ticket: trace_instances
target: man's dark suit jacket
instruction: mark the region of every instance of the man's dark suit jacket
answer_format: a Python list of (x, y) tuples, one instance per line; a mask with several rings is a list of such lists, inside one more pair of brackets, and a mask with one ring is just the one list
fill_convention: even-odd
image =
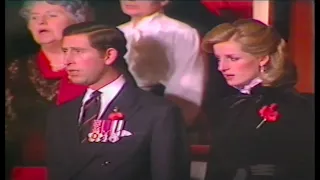
[(48, 168), (50, 180), (185, 180), (190, 179), (190, 164), (188, 146), (186, 142), (186, 136), (182, 117), (178, 108), (161, 98), (139, 89), (127, 82), (106, 110), (103, 116), (105, 120), (115, 106), (125, 115), (125, 125), (124, 129), (131, 132), (132, 136), (124, 137), (115, 143), (80, 143), (78, 131), (78, 119), (83, 96), (71, 102), (56, 108), (49, 114), (47, 124), (47, 138)]

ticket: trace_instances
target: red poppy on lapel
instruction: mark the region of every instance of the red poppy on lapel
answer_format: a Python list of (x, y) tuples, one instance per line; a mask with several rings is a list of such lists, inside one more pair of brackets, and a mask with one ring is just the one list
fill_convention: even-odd
[[(113, 111), (108, 117), (109, 122), (110, 120), (111, 125), (109, 133), (110, 138), (114, 141), (116, 141), (119, 139), (113, 137), (117, 136), (120, 137), (121, 135), (122, 129), (123, 131), (125, 121), (124, 120), (124, 114), (119, 111), (119, 108), (115, 107), (113, 110)], [(114, 138), (111, 138), (112, 137)]]
[(115, 107), (112, 113), (110, 113), (109, 117), (108, 115), (108, 120), (112, 120), (110, 121), (117, 120), (124, 120), (124, 114), (118, 111), (120, 110), (116, 107)]
[(275, 121), (279, 120), (280, 116), (279, 112), (277, 111), (278, 107), (278, 105), (274, 103), (268, 106), (264, 106), (259, 110), (259, 114), (262, 119), (263, 119), (258, 125), (256, 128), (257, 129), (261, 126), (266, 122), (277, 122)]

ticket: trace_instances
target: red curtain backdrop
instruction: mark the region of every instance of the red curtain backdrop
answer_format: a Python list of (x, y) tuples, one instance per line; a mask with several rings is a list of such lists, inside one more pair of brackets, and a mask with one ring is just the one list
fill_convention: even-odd
[(315, 75), (315, 56), (314, 58), (315, 50), (315, 32), (314, 28), (315, 26), (314, 21), (315, 23), (314, 16), (314, 1), (294, 1), (291, 14), (290, 30), (290, 34), (289, 41), (291, 55), (295, 62), (298, 70), (299, 80), (296, 87), (300, 92), (307, 93), (314, 93), (315, 83), (314, 85), (315, 79), (314, 80)]
[(201, 3), (209, 10), (213, 13), (220, 16), (221, 14), (221, 10), (230, 10), (236, 13), (239, 17), (240, 18), (251, 18), (253, 14), (253, 5), (252, 1), (230, 1), (226, 0), (218, 1), (214, 1), (202, 0)]

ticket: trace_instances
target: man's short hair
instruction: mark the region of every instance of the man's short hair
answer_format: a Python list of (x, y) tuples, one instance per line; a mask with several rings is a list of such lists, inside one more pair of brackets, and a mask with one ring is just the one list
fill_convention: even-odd
[(73, 35), (84, 34), (88, 35), (88, 37), (91, 47), (95, 48), (97, 50), (101, 53), (105, 53), (108, 48), (113, 48), (117, 50), (118, 52), (118, 57), (121, 58), (125, 55), (127, 51), (126, 46), (127, 42), (125, 38), (124, 33), (120, 30), (117, 27), (103, 24), (94, 22), (81, 22), (83, 23), (79, 23), (71, 25), (64, 29), (63, 34), (63, 36), (69, 36)]

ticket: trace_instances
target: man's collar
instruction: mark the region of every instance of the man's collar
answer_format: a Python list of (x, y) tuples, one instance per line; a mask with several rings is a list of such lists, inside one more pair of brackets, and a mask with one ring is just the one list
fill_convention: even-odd
[[(119, 77), (110, 83), (99, 89), (97, 90), (99, 91), (103, 94), (105, 95), (110, 94), (115, 94), (115, 92), (118, 92), (122, 87), (125, 83), (126, 81), (123, 75), (120, 75)], [(87, 97), (89, 97), (91, 93), (92, 93), (96, 90), (94, 90), (90, 88), (88, 88), (86, 93), (83, 99), (83, 101), (86, 101)]]

